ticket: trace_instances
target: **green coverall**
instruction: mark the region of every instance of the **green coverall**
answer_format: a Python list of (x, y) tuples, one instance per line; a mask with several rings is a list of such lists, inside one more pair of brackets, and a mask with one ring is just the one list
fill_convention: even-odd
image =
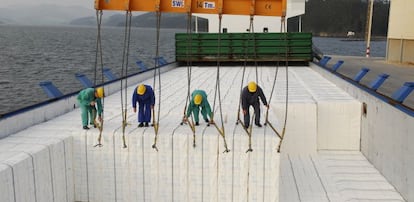
[[(195, 90), (191, 95), (192, 98), (187, 109), (187, 113), (186, 115), (188, 118), (191, 114), (192, 111), (193, 113), (195, 122), (199, 122), (199, 113), (201, 107), (201, 113), (203, 116), (204, 120), (208, 121), (207, 116), (208, 115), (211, 120), (212, 115), (211, 108), (209, 102), (208, 103), (206, 92), (202, 90)], [(194, 103), (194, 99), (197, 94), (200, 94), (202, 97), (202, 101), (199, 106)]]
[[(101, 99), (95, 97), (95, 89), (93, 88), (87, 88), (79, 92), (77, 98), (81, 111), (82, 123), (83, 127), (88, 125), (88, 114), (90, 119), (89, 122), (93, 125), (96, 118), (96, 112), (97, 110), (99, 116), (101, 116), (103, 110), (102, 105)], [(95, 106), (91, 106), (90, 104), (92, 101), (96, 101)]]

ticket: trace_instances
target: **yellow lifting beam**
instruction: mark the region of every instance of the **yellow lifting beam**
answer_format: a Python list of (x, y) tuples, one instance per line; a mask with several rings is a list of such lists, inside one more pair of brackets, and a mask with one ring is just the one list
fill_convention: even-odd
[(286, 16), (287, 0), (95, 0), (95, 10), (107, 10), (130, 11), (164, 12), (185, 13), (217, 14), (242, 15), (279, 16)]

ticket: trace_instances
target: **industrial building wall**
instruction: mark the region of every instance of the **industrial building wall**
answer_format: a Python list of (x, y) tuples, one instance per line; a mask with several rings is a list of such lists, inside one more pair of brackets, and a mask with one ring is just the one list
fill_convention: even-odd
[[(250, 16), (244, 15), (223, 15), (222, 22), (222, 28), (226, 28), (228, 32), (246, 32), (250, 27)], [(263, 16), (254, 16), (253, 29), (252, 31), (257, 32), (263, 32), (265, 27), (269, 32), (280, 32), (281, 24), (281, 17)], [(286, 17), (289, 18), (301, 15), (305, 13), (305, 0), (287, 0), (287, 8)], [(219, 29), (219, 20), (218, 15), (206, 14), (196, 14), (194, 15), (208, 19), (209, 25), (208, 25), (210, 33), (218, 33)]]
[(409, 19), (414, 19), (414, 1), (410, 0), (400, 0), (398, 1), (391, 1), (390, 8), (388, 35), (387, 44), (388, 42), (387, 51), (387, 61), (394, 62), (414, 64), (414, 26), (412, 26), (412, 21)]

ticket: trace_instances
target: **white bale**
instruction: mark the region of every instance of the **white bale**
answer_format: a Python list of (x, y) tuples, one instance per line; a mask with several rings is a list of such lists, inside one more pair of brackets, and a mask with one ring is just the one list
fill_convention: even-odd
[(0, 201), (8, 202), (9, 201), (15, 201), (13, 181), (13, 169), (10, 165), (6, 164), (4, 164), (0, 162), (0, 182), (3, 182), (1, 183), (0, 184)]
[(62, 131), (59, 129), (55, 129), (47, 127), (42, 127), (36, 126), (26, 130), (22, 131), (9, 137), (8, 141), (19, 142), (31, 143), (39, 145), (44, 145), (49, 147), (49, 151), (51, 158), (52, 167), (51, 168), (52, 173), (53, 189), (54, 199), (58, 201), (74, 201), (73, 179), (72, 158), (73, 151), (72, 147), (73, 143), (73, 138), (70, 131)]
[(309, 68), (301, 68), (294, 71), (294, 74), (312, 96), (317, 104), (317, 118), (315, 119), (317, 124), (317, 150), (359, 150), (361, 117), (361, 103), (342, 90), (341, 89), (325, 79), (319, 74)]
[(318, 150), (353, 150), (358, 151), (360, 147), (360, 132), (361, 114), (362, 106), (360, 102), (353, 100), (345, 100), (341, 101), (330, 101), (328, 102), (324, 101), (318, 102), (318, 114), (317, 119), (318, 127)]
[[(9, 151), (21, 152), (29, 156), (31, 160), (33, 165), (34, 183), (35, 183), (34, 188), (36, 192), (36, 200), (41, 201), (53, 201), (54, 194), (51, 168), (51, 160), (49, 151), (47, 146), (32, 144), (34, 143), (16, 143), (22, 138), (21, 142), (25, 142), (24, 138), (7, 137), (1, 141), (0, 146), (0, 152)], [(5, 147), (8, 149), (4, 150), (2, 146), (2, 145), (6, 144), (12, 144), (14, 147)]]
[(20, 202), (27, 201), (32, 201), (37, 198), (35, 188), (35, 176), (33, 162), (31, 158), (27, 153), (11, 151), (2, 151), (0, 154), (0, 164), (5, 165), (12, 168), (13, 182), (12, 182), (15, 195), (14, 201)]
[[(33, 134), (31, 136), (16, 136), (14, 135), (4, 139), (4, 142), (17, 143), (15, 144), (25, 143), (24, 147), (31, 145), (44, 146), (47, 151), (50, 158), (50, 168), (46, 169), (42, 169), (45, 171), (50, 169), (51, 183), (47, 183), (47, 185), (37, 185), (43, 189), (46, 194), (53, 193), (53, 199), (59, 201), (68, 201), (67, 191), (69, 185), (67, 183), (68, 173), (67, 175), (68, 169), (65, 162), (66, 158), (66, 153), (63, 141), (55, 138), (46, 137), (40, 137)], [(50, 190), (44, 189), (52, 185), (51, 190)]]
[[(303, 103), (293, 103), (289, 104), (288, 112), (286, 129), (282, 143), (281, 152), (285, 153), (294, 154), (311, 154), (316, 153), (317, 149), (317, 107), (315, 103), (309, 102), (305, 102)], [(286, 109), (282, 103), (277, 105), (272, 105), (273, 112), (275, 113), (277, 117), (283, 117)], [(280, 126), (277, 128), (278, 132), (282, 135), (283, 128)], [(280, 120), (281, 122), (284, 120)]]

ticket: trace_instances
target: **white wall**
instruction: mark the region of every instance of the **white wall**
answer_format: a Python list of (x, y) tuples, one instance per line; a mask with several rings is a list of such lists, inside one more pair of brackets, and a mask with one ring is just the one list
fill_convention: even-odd
[(414, 62), (414, 26), (412, 26), (412, 19), (414, 19), (414, 1), (410, 0), (394, 0), (389, 2), (391, 2), (390, 9), (388, 30), (387, 43), (387, 61), (391, 62), (411, 64)]
[(336, 76), (319, 67), (312, 65), (313, 69), (319, 72), (325, 77), (343, 89), (361, 102), (366, 103), (367, 107), (367, 112), (366, 116), (362, 116), (361, 123), (361, 151), (367, 158), (387, 179), (401, 194), (407, 201), (414, 201), (414, 167), (414, 148), (412, 145), (414, 142), (413, 130), (414, 132), (414, 118), (404, 113), (391, 105), (386, 103)]
[[(245, 30), (250, 28), (250, 16), (234, 15), (223, 15), (222, 20), (222, 28), (227, 28), (228, 32), (247, 32)], [(267, 27), (269, 32), (280, 32), (281, 26), (281, 17), (258, 16), (254, 16), (253, 26), (254, 32), (263, 32), (263, 28)], [(305, 0), (287, 0), (287, 9), (286, 13), (288, 19), (295, 16), (301, 15), (305, 13)], [(219, 19), (217, 14), (194, 14), (194, 15), (209, 19), (209, 33), (219, 33)]]
[(401, 39), (409, 39), (414, 40), (414, 27), (411, 20), (414, 19), (414, 1), (410, 0), (394, 0), (390, 2), (390, 12), (389, 17), (388, 34), (388, 38)]

